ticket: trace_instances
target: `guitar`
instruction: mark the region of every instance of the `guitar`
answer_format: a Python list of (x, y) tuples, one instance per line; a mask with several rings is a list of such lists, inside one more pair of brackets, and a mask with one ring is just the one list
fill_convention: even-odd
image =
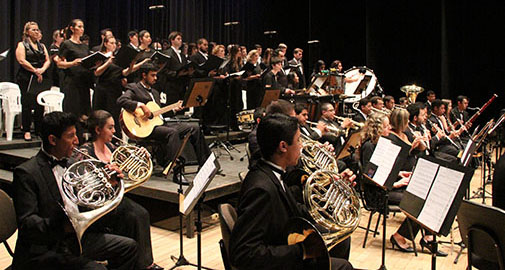
[(132, 113), (125, 110), (121, 111), (120, 120), (121, 126), (124, 132), (131, 138), (135, 139), (139, 139), (148, 137), (156, 126), (163, 125), (163, 119), (159, 117), (161, 115), (172, 110), (178, 110), (182, 105), (182, 101), (160, 108), (158, 104), (150, 100), (146, 105), (152, 113), (152, 116), (149, 118), (144, 118), (144, 113), (142, 109), (138, 108)]

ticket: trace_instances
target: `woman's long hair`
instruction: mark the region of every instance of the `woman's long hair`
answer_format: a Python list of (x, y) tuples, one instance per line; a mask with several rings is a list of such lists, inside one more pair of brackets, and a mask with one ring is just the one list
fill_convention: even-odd
[(84, 22), (80, 19), (73, 19), (69, 24), (66, 29), (65, 35), (65, 39), (70, 39), (70, 38), (73, 34), (73, 30), (72, 32), (71, 27), (75, 27), (76, 26), (78, 22)]

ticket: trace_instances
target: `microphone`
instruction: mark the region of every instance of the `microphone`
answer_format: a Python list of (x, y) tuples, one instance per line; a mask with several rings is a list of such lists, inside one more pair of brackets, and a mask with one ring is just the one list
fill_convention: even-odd
[(166, 7), (163, 5), (152, 5), (154, 6), (149, 6), (149, 10), (154, 10), (163, 9)]
[(309, 44), (313, 44), (318, 43), (321, 41), (317, 40), (311, 40), (306, 42)]
[(277, 31), (273, 30), (268, 30), (270, 31), (264, 31), (264, 35), (270, 35), (277, 34)]
[(482, 109), (479, 107), (467, 107), (468, 110), (472, 110), (473, 111)]

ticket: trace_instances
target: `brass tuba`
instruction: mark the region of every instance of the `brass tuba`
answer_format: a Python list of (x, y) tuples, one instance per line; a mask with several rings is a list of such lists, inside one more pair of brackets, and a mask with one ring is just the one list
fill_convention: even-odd
[(415, 103), (418, 94), (424, 91), (424, 88), (419, 86), (417, 86), (414, 84), (410, 85), (405, 85), (400, 88), (401, 91), (405, 93), (408, 99), (408, 103), (411, 104)]
[[(82, 248), (81, 239), (86, 229), (97, 220), (117, 207), (120, 203), (124, 194), (124, 187), (122, 181), (118, 181), (118, 185), (112, 185), (109, 181), (111, 177), (114, 173), (105, 168), (103, 162), (95, 159), (87, 159), (75, 163), (68, 167), (63, 176), (62, 187), (65, 205), (63, 208), (69, 219), (76, 233), (80, 251), (82, 254)], [(86, 208), (88, 211), (81, 212), (80, 207)]]

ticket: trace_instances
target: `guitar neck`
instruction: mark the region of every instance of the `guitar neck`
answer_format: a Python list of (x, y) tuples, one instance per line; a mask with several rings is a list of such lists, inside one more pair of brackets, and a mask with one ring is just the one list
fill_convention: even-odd
[(153, 112), (152, 112), (154, 117), (156, 117), (160, 115), (170, 111), (178, 107), (179, 106), (179, 102), (172, 104), (159, 109)]

